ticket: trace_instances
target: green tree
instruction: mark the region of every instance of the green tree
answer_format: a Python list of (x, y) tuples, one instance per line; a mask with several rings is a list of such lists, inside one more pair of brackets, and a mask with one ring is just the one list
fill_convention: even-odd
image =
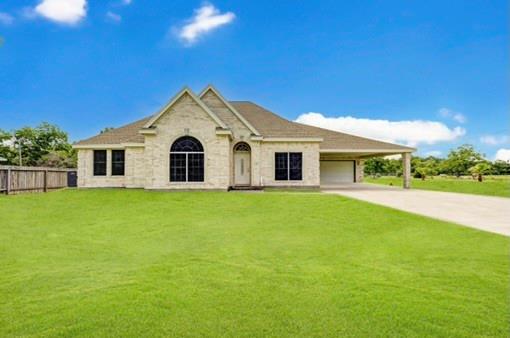
[(44, 122), (35, 127), (24, 127), (9, 133), (4, 131), (0, 131), (0, 156), (4, 157), (8, 160), (8, 164), (30, 166), (55, 163), (56, 156), (61, 159), (63, 164), (57, 166), (76, 166), (76, 154), (68, 140), (67, 133), (61, 130), (58, 126)]
[(384, 164), (383, 170), (385, 175), (389, 175), (400, 176), (402, 175), (402, 161), (397, 159), (385, 159)]
[(469, 167), (469, 171), (472, 175), (476, 175), (479, 182), (483, 182), (483, 175), (485, 175), (489, 174), (491, 170), (491, 166), (489, 162), (480, 162), (475, 165), (470, 168)]
[(51, 167), (64, 168), (75, 168), (77, 164), (77, 152), (72, 148), (70, 152), (62, 150), (58, 151), (51, 151), (47, 154), (42, 156), (37, 162), (37, 166)]
[(494, 175), (510, 175), (510, 163), (500, 160), (496, 160), (492, 165), (492, 171)]
[(463, 145), (455, 149), (450, 151), (447, 158), (443, 164), (443, 168), (446, 173), (454, 175), (458, 177), (462, 175), (466, 175), (469, 174), (469, 169), (474, 166), (479, 162), (484, 161), (483, 155), (476, 151), (472, 145)]
[(373, 158), (371, 158), (365, 161), (364, 169), (365, 173), (370, 174), (368, 175), (374, 176), (378, 174), (381, 175), (385, 173), (385, 159), (377, 157)]
[(12, 144), (13, 140), (12, 141), (13, 136), (12, 134), (0, 129), (0, 157), (4, 158), (7, 160), (7, 164), (12, 164), (15, 157), (16, 156), (14, 151), (13, 150)]
[(416, 176), (414, 177), (420, 178), (423, 180), (427, 179), (425, 178), (432, 175), (432, 172), (430, 168), (425, 165), (419, 167), (415, 169)]

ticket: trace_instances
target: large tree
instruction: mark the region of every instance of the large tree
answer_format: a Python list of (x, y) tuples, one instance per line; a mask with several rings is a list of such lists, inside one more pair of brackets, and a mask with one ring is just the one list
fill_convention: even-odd
[[(0, 155), (6, 158), (9, 164), (29, 166), (42, 165), (65, 167), (72, 167), (76, 166), (76, 157), (75, 152), (69, 142), (67, 133), (57, 126), (44, 122), (35, 127), (24, 127), (10, 133), (4, 132), (0, 132), (0, 140), (2, 144), (0, 147)], [(57, 156), (62, 161), (56, 161)]]
[(456, 176), (467, 175), (469, 174), (469, 169), (474, 166), (478, 163), (484, 161), (484, 156), (480, 153), (476, 151), (472, 145), (463, 145), (459, 147), (450, 151), (447, 158), (443, 163), (443, 169), (447, 174), (451, 174)]

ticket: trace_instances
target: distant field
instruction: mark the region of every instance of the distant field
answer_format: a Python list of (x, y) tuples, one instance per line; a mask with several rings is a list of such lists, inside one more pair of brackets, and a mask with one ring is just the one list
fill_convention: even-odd
[[(510, 176), (487, 176), (482, 183), (467, 177), (458, 178), (450, 177), (439, 177), (437, 176), (426, 180), (416, 179), (412, 179), (412, 188), (428, 190), (452, 192), (473, 194), (493, 196), (510, 197)], [(402, 178), (391, 176), (386, 176), (377, 178), (373, 178), (369, 176), (365, 176), (365, 182), (387, 185), (402, 186)]]

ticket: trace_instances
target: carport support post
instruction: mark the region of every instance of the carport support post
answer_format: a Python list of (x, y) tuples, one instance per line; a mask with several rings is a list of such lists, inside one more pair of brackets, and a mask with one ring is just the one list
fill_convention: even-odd
[(402, 153), (403, 175), (403, 188), (405, 189), (409, 189), (411, 184), (411, 153), (407, 152), (406, 153)]

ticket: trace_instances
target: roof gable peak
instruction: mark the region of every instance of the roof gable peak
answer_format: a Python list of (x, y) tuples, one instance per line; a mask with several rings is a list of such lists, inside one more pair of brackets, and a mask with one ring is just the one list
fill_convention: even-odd
[(219, 98), (222, 103), (241, 121), (253, 134), (259, 136), (261, 135), (256, 128), (245, 119), (222, 95), (212, 84), (209, 84), (203, 89), (199, 95), (200, 100), (201, 99), (210, 91)]
[(228, 129), (224, 122), (210, 109), (203, 102), (189, 87), (185, 86), (161, 109), (144, 125), (144, 129), (152, 127), (178, 100), (185, 95), (189, 95), (216, 123), (220, 127), (224, 129)]

